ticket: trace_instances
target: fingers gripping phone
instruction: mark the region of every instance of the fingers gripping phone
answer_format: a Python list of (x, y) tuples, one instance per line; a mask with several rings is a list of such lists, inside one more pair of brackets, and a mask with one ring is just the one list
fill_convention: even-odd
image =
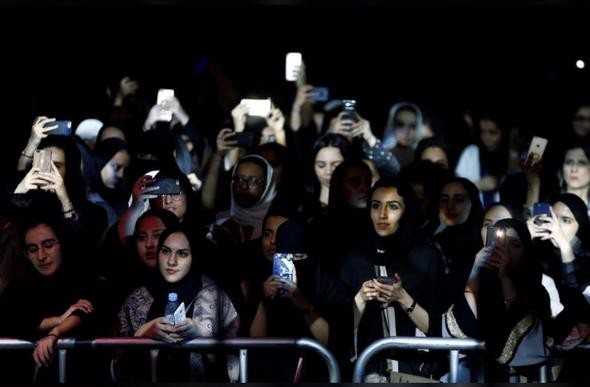
[(72, 122), (68, 120), (56, 120), (58, 121), (53, 121), (45, 123), (43, 126), (44, 128), (56, 126), (57, 124), (57, 128), (53, 129), (48, 133), (52, 135), (71, 136), (72, 130)]
[(531, 165), (539, 162), (542, 158), (548, 142), (548, 140), (544, 138), (540, 137), (534, 136), (531, 142), (527, 155), (527, 160), (531, 157)]
[[(539, 226), (542, 226), (544, 222), (538, 217), (543, 216), (551, 216), (551, 207), (550, 203), (544, 202), (538, 202), (533, 204), (533, 213), (534, 223)], [(548, 229), (547, 231), (542, 231), (548, 233), (549, 233)]]
[(394, 277), (379, 276), (375, 278), (375, 280), (382, 284), (391, 285), (392, 285), (396, 282)]

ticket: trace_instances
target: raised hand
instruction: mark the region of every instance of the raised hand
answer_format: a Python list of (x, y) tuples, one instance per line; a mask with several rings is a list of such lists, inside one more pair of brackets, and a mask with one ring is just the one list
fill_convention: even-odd
[(231, 112), (232, 117), (234, 124), (234, 129), (236, 132), (240, 132), (244, 130), (248, 113), (248, 109), (247, 105), (243, 104), (238, 104)]
[(137, 179), (132, 188), (133, 203), (143, 203), (147, 200), (157, 198), (157, 195), (151, 194), (149, 193), (158, 189), (158, 186), (152, 186), (156, 179), (148, 175), (144, 175)]
[(50, 132), (58, 127), (57, 125), (51, 125), (47, 127), (44, 127), (45, 124), (53, 122), (57, 119), (53, 118), (49, 118), (45, 116), (38, 116), (34, 121), (31, 131), (29, 142), (33, 143), (37, 146), (41, 141), (41, 140), (51, 134)]
[(218, 133), (216, 141), (217, 147), (217, 152), (224, 153), (228, 151), (237, 147), (237, 141), (233, 140), (228, 140), (229, 137), (234, 136), (235, 132), (228, 128), (224, 128)]
[(283, 281), (279, 277), (275, 275), (270, 275), (267, 279), (263, 284), (263, 293), (265, 298), (274, 299), (277, 295), (281, 287), (283, 287)]
[(40, 187), (44, 187), (49, 183), (40, 173), (40, 169), (33, 166), (27, 173), (21, 181), (17, 186), (14, 193), (19, 194), (24, 194), (30, 190), (39, 189)]

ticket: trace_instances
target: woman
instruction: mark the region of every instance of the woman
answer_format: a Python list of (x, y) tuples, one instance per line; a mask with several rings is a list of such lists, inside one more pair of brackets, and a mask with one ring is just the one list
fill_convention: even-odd
[(28, 261), (27, 272), (24, 278), (13, 284), (6, 292), (7, 307), (4, 311), (6, 316), (16, 316), (8, 320), (3, 335), (37, 342), (33, 354), (33, 360), (36, 366), (36, 380), (41, 381), (57, 380), (57, 368), (55, 362), (55, 343), (62, 337), (82, 337), (91, 333), (92, 316), (94, 315), (94, 292), (92, 282), (79, 265), (75, 265), (76, 256), (66, 232), (64, 226), (48, 217), (37, 216), (25, 219), (21, 225), (21, 243), (24, 255)]
[(331, 179), (331, 184), (329, 204), (325, 213), (315, 218), (310, 225), (312, 235), (322, 235), (322, 238), (314, 238), (311, 242), (311, 249), (324, 269), (339, 277), (343, 259), (351, 253), (351, 249), (361, 240), (365, 238), (370, 226), (370, 222), (366, 215), (368, 204), (368, 195), (371, 189), (371, 171), (367, 164), (360, 160), (345, 160), (336, 167)]
[(491, 244), (482, 248), (477, 254), (462, 297), (457, 299), (444, 317), (443, 331), (450, 336), (461, 338), (471, 337), (484, 340), (487, 348), (485, 382), (507, 382), (510, 367), (523, 367), (541, 364), (548, 355), (544, 345), (545, 341), (544, 329), (547, 325), (550, 318), (549, 298), (541, 282), (542, 274), (540, 264), (533, 252), (530, 235), (524, 223), (515, 219), (503, 219), (493, 224), (501, 230), (499, 238)]
[(556, 197), (551, 208), (550, 216), (542, 215), (530, 219), (527, 223), (532, 236), (536, 241), (537, 253), (542, 259), (544, 273), (554, 280), (559, 294), (559, 299), (565, 308), (557, 317), (552, 332), (556, 341), (567, 346), (575, 346), (585, 337), (579, 337), (578, 342), (574, 343), (570, 340), (564, 343), (570, 332), (578, 323), (590, 323), (590, 307), (583, 296), (589, 292), (590, 280), (590, 221), (586, 213), (586, 204), (577, 196), (567, 192)]
[(308, 163), (306, 190), (306, 195), (304, 199), (304, 212), (307, 218), (311, 218), (321, 213), (323, 209), (327, 207), (329, 202), (330, 181), (335, 168), (349, 156), (349, 150), (350, 146), (346, 138), (338, 134), (328, 133), (319, 138), (313, 145)]
[[(372, 222), (372, 232), (346, 260), (342, 270), (342, 279), (354, 296), (355, 353), (359, 354), (367, 345), (384, 336), (384, 329), (388, 332), (385, 336), (411, 336), (438, 335), (440, 324), (440, 292), (442, 273), (441, 259), (436, 248), (431, 244), (417, 237), (416, 228), (417, 201), (411, 187), (401, 181), (382, 179), (373, 186), (369, 202), (370, 218)], [(388, 369), (423, 376), (431, 376), (435, 372), (431, 363), (425, 363), (423, 358), (407, 355), (398, 361), (387, 359)], [(370, 365), (374, 372), (385, 374), (384, 364)]]
[[(228, 296), (211, 280), (200, 272), (196, 246), (191, 240), (187, 231), (181, 227), (170, 227), (161, 234), (158, 245), (158, 270), (148, 285), (137, 289), (129, 295), (119, 314), (121, 328), (119, 332), (120, 336), (146, 337), (171, 343), (178, 343), (200, 337), (230, 337), (236, 335), (239, 324), (238, 316)], [(160, 352), (160, 362), (166, 365), (162, 370), (160, 381), (168, 379), (177, 381), (200, 380), (204, 378), (204, 360), (199, 354), (191, 353), (189, 360), (181, 353), (166, 353)], [(179, 302), (185, 305), (187, 319), (175, 325), (163, 316), (169, 293), (177, 293)]]
[(509, 161), (509, 139), (505, 124), (501, 123), (498, 118), (491, 115), (482, 115), (479, 121), (479, 142), (468, 146), (463, 150), (460, 156), (455, 169), (455, 174), (468, 179), (474, 183), (480, 192), (480, 199), (483, 205), (486, 206), (495, 201), (500, 201), (498, 189), (503, 178), (507, 174)]
[(587, 208), (587, 213), (590, 217), (590, 147), (584, 147), (577, 145), (570, 145), (565, 151), (562, 164), (562, 168), (559, 174), (562, 182), (561, 187), (562, 192), (572, 193), (579, 197), (585, 204)]
[(440, 249), (444, 263), (445, 271), (445, 285), (443, 306), (444, 310), (452, 303), (455, 297), (461, 296), (465, 282), (473, 264), (473, 258), (481, 247), (481, 243), (479, 231), (482, 223), (482, 207), (479, 198), (479, 193), (475, 185), (465, 178), (453, 177), (442, 186), (438, 201), (438, 209), (436, 217), (426, 228), (429, 233), (433, 234), (433, 238)]
[(383, 137), (383, 141), (385, 148), (391, 151), (399, 162), (402, 169), (410, 165), (414, 159), (414, 150), (418, 142), (425, 136), (423, 124), (423, 114), (419, 107), (414, 104), (407, 102), (401, 102), (393, 105), (390, 109)]

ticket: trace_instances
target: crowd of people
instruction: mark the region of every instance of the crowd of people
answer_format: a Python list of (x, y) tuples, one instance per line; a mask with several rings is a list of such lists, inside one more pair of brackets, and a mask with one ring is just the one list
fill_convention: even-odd
[[(495, 108), (475, 109), (465, 119), (470, 144), (461, 149), (448, 141), (447, 130), (412, 101), (395, 102), (387, 113), (386, 128), (375, 128), (360, 109), (348, 110), (342, 100), (317, 102), (317, 89), (305, 82), (302, 68), (290, 107), (273, 106), (261, 116), (256, 116), (247, 103), (234, 101), (226, 128), (201, 128), (175, 95), (156, 103), (141, 93), (142, 84), (125, 73), (107, 88), (108, 108), (105, 114), (74, 123), (71, 134), (58, 134), (56, 117), (36, 116), (28, 140), (15, 164), (15, 179), (3, 186), (0, 209), (0, 309), (5, 317), (0, 322), (0, 336), (36, 342), (34, 351), (0, 351), (3, 381), (56, 381), (56, 343), (60, 338), (143, 337), (176, 344), (199, 337), (309, 337), (326, 346), (337, 358), (345, 381), (349, 380), (356, 357), (375, 340), (391, 336), (476, 338), (485, 341), (487, 352), (461, 355), (460, 381), (506, 382), (510, 375), (534, 376), (537, 365), (548, 364), (553, 381), (582, 381), (587, 353), (568, 351), (587, 341), (590, 328), (590, 102), (572, 106), (571, 127), (556, 128), (543, 154), (528, 152), (534, 133), (523, 133)], [(127, 349), (115, 352), (80, 350), (70, 370), (72, 381), (150, 381), (148, 352)], [(158, 351), (159, 381), (236, 381), (239, 367), (234, 354), (165, 350)], [(328, 373), (316, 355), (301, 351), (250, 351), (249, 381), (264, 382), (324, 381)], [(441, 353), (422, 351), (385, 351), (370, 362), (366, 381), (445, 380), (449, 363)], [(178, 322), (164, 312), (173, 292), (186, 311)], [(277, 269), (277, 260), (287, 255), (293, 271), (287, 279)], [(560, 356), (549, 357), (558, 348)]]

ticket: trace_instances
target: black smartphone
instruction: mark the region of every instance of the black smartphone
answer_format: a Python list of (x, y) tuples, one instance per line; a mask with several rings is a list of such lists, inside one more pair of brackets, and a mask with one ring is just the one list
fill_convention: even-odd
[(487, 229), (486, 243), (486, 247), (498, 245), (503, 243), (504, 240), (505, 230), (502, 228), (491, 226), (490, 225)]
[(311, 102), (324, 102), (328, 101), (329, 97), (329, 89), (326, 87), (314, 87), (310, 92), (314, 94), (309, 98)]
[(356, 100), (354, 100), (344, 99), (343, 101), (342, 99), (343, 106), (343, 110), (345, 114), (342, 117), (342, 119), (346, 119), (351, 120), (357, 122), (358, 118), (356, 112)]
[(243, 148), (252, 148), (254, 145), (254, 134), (251, 132), (239, 132), (227, 138), (227, 140), (232, 141), (237, 141), (237, 146)]
[(49, 122), (44, 125), (44, 127), (51, 127), (57, 125), (57, 128), (54, 129), (47, 134), (53, 135), (70, 136), (71, 136), (72, 132), (72, 122), (68, 120), (57, 120), (55, 121)]
[(149, 192), (149, 194), (160, 195), (177, 195), (181, 193), (181, 188), (178, 179), (170, 178), (159, 178), (149, 185), (151, 186), (156, 186), (160, 187), (156, 190)]
[(377, 281), (383, 284), (392, 285), (395, 283), (395, 278), (391, 277), (381, 276), (379, 276), (375, 278)]
[(533, 204), (533, 216), (539, 216), (543, 215), (550, 216), (551, 214), (551, 207), (549, 203), (547, 202), (538, 202)]

